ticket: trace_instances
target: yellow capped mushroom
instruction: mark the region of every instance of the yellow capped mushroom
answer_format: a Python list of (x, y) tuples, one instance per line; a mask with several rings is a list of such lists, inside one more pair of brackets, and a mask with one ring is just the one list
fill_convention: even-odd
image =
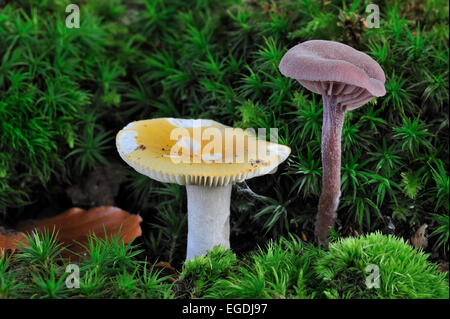
[(231, 190), (232, 184), (270, 173), (291, 154), (289, 147), (259, 139), (252, 132), (226, 126), (212, 120), (163, 118), (131, 122), (117, 134), (116, 141), (117, 149), (123, 160), (140, 173), (162, 182), (176, 183), (187, 187), (188, 205), (188, 231), (187, 260), (204, 254), (218, 244), (229, 249), (229, 223)]

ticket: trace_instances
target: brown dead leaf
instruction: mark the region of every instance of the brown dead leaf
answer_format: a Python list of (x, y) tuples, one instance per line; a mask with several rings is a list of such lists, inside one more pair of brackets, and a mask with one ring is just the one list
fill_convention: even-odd
[(8, 229), (5, 228), (0, 226), (0, 251), (2, 250), (6, 251), (6, 253), (10, 252), (11, 254), (14, 253), (17, 248), (20, 244), (21, 242), (25, 241), (25, 234), (21, 232), (18, 232), (14, 230)]
[[(119, 208), (112, 206), (102, 206), (94, 208), (87, 211), (80, 208), (73, 208), (57, 216), (38, 220), (29, 220), (19, 223), (16, 230), (26, 233), (31, 233), (34, 229), (39, 233), (46, 230), (51, 231), (55, 230), (58, 234), (58, 240), (69, 249), (79, 254), (83, 254), (84, 250), (82, 246), (77, 243), (87, 244), (89, 234), (94, 233), (98, 238), (105, 239), (105, 233), (110, 238), (118, 234), (120, 229), (120, 237), (126, 244), (132, 241), (133, 239), (142, 235), (142, 231), (140, 225), (142, 218), (137, 215), (133, 215)], [(63, 257), (74, 259), (79, 257), (64, 249)]]
[(428, 245), (428, 240), (426, 236), (426, 230), (428, 226), (427, 224), (423, 224), (416, 232), (411, 238), (411, 243), (415, 248), (420, 249), (418, 248), (426, 249)]

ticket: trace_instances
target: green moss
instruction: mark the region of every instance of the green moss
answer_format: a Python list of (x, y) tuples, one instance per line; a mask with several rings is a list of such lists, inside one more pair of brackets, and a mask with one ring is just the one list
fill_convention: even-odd
[(220, 246), (216, 246), (204, 256), (199, 256), (183, 264), (183, 268), (180, 280), (191, 284), (192, 286), (190, 293), (190, 297), (198, 298), (202, 297), (209, 288), (218, 280), (228, 274), (232, 266), (236, 264), (237, 260), (235, 254), (229, 250), (227, 250)]
[[(125, 245), (118, 235), (111, 238), (100, 239), (93, 235), (89, 235), (89, 240), (85, 247), (85, 254), (78, 254), (78, 260), (72, 255), (72, 260), (64, 259), (59, 255), (62, 250), (66, 248), (57, 242), (55, 234), (46, 232), (41, 235), (33, 234), (27, 236), (27, 245), (8, 258), (4, 251), (0, 249), (0, 299), (7, 298), (68, 298), (72, 299), (83, 298), (173, 298), (172, 285), (169, 281), (170, 275), (162, 275), (162, 270), (156, 270), (153, 265), (146, 261), (139, 260), (137, 256), (143, 251), (133, 244)], [(76, 273), (78, 278), (68, 277)], [(76, 280), (80, 286), (74, 286)], [(67, 282), (74, 285), (68, 287)]]
[[(213, 281), (201, 276), (195, 277), (194, 282), (198, 281), (202, 284), (196, 284), (195, 289), (202, 289), (201, 293), (197, 291), (195, 295), (211, 298), (227, 299), (232, 298), (248, 298), (252, 299), (271, 298), (312, 298), (317, 295), (311, 288), (314, 284), (315, 280), (312, 272), (311, 263), (321, 252), (316, 250), (312, 245), (305, 245), (292, 236), (290, 241), (283, 239), (277, 242), (270, 242), (265, 249), (261, 248), (245, 256), (237, 263), (229, 264), (226, 271), (221, 270), (220, 277), (216, 276)], [(210, 267), (215, 268), (215, 264), (211, 262)], [(199, 267), (192, 263), (190, 267)], [(209, 285), (204, 285), (205, 281)]]
[(103, 22), (96, 12), (102, 11), (97, 1), (81, 6), (81, 29), (68, 29), (61, 18), (68, 1), (49, 2), (45, 1), (14, 1), (0, 11), (0, 111), (0, 212), (4, 213), (9, 209), (23, 206), (32, 201), (50, 184), (66, 182), (70, 176), (78, 176), (96, 164), (105, 162), (104, 154), (112, 148), (111, 139), (107, 137), (105, 121), (112, 107), (116, 106), (120, 101), (117, 91), (122, 84), (120, 78), (124, 76), (127, 65), (120, 43), (122, 38), (127, 38), (129, 32), (126, 28), (120, 33), (116, 28), (124, 25), (118, 20), (124, 13), (117, 10), (114, 23)]
[[(342, 238), (331, 244), (328, 251), (323, 251), (292, 236), (288, 239), (282, 238), (276, 242), (272, 241), (268, 244), (239, 258), (230, 250), (217, 246), (205, 256), (200, 256), (185, 263), (175, 283), (169, 283), (169, 275), (164, 276), (146, 261), (140, 261), (136, 258), (142, 251), (132, 244), (124, 245), (117, 236), (103, 240), (91, 236), (86, 247), (86, 255), (80, 256), (80, 261), (70, 261), (71, 265), (79, 266), (79, 288), (66, 287), (66, 281), (71, 272), (67, 270), (68, 261), (60, 259), (56, 253), (64, 248), (57, 245), (52, 234), (28, 236), (29, 247), (10, 257), (0, 254), (0, 298), (197, 298), (242, 298), (259, 299), (297, 298), (301, 299), (324, 298), (449, 298), (448, 273), (439, 274), (436, 265), (428, 261), (426, 254), (413, 248), (400, 239), (374, 233), (358, 238)], [(369, 265), (375, 265), (379, 271), (379, 287), (369, 288), (376, 282), (373, 278), (373, 269), (366, 270)]]
[[(449, 289), (448, 274), (438, 274), (437, 266), (428, 261), (428, 255), (408, 245), (404, 240), (378, 233), (373, 233), (357, 238), (343, 238), (329, 246), (329, 251), (316, 261), (314, 269), (320, 279), (325, 283), (324, 294), (329, 297), (336, 298), (379, 298), (390, 299), (403, 298), (407, 299), (416, 298), (420, 299), (427, 298), (438, 298), (442, 299), (449, 298)], [(379, 288), (376, 287), (376, 274), (379, 274)]]
[(425, 298), (444, 299), (449, 297), (449, 288), (448, 273), (438, 273), (436, 265), (428, 261), (428, 255), (411, 247), (401, 239), (376, 233), (359, 237), (342, 238), (331, 244), (328, 251), (319, 250), (292, 237), (289, 241), (283, 238), (277, 242), (270, 242), (267, 246), (249, 254), (237, 262), (225, 265), (210, 257), (203, 257), (197, 261), (186, 264), (192, 281), (196, 283), (193, 288), (194, 296), (209, 298), (317, 298), (398, 299)]

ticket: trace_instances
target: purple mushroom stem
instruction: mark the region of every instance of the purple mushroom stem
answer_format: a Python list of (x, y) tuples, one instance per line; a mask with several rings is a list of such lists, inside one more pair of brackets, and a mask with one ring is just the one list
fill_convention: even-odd
[(339, 204), (341, 173), (341, 135), (346, 111), (344, 107), (337, 103), (336, 98), (332, 96), (323, 95), (323, 105), (322, 148), (322, 164), (323, 168), (322, 179), (322, 192), (319, 201), (319, 206), (315, 229), (316, 235), (322, 245), (327, 246), (327, 237), (329, 233), (329, 229), (334, 227), (336, 216), (336, 211)]

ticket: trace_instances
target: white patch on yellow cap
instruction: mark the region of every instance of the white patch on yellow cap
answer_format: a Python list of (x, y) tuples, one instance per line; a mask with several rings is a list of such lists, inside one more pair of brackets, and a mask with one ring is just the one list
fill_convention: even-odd
[(120, 136), (118, 141), (119, 145), (119, 152), (121, 152), (125, 154), (128, 154), (134, 151), (139, 146), (137, 145), (135, 137), (139, 134), (135, 131), (129, 130), (125, 131), (123, 131)]
[(207, 127), (211, 126), (211, 121), (207, 120), (195, 119), (181, 119), (171, 118), (167, 118), (167, 121), (174, 126), (179, 127), (185, 127), (189, 128), (198, 127)]
[(268, 146), (267, 149), (271, 154), (274, 153), (280, 157), (280, 162), (284, 161), (289, 155), (290, 153), (290, 148), (286, 146), (277, 144), (272, 144)]
[(132, 122), (128, 124), (123, 128), (123, 130), (128, 129), (129, 129), (133, 126), (135, 122)]

